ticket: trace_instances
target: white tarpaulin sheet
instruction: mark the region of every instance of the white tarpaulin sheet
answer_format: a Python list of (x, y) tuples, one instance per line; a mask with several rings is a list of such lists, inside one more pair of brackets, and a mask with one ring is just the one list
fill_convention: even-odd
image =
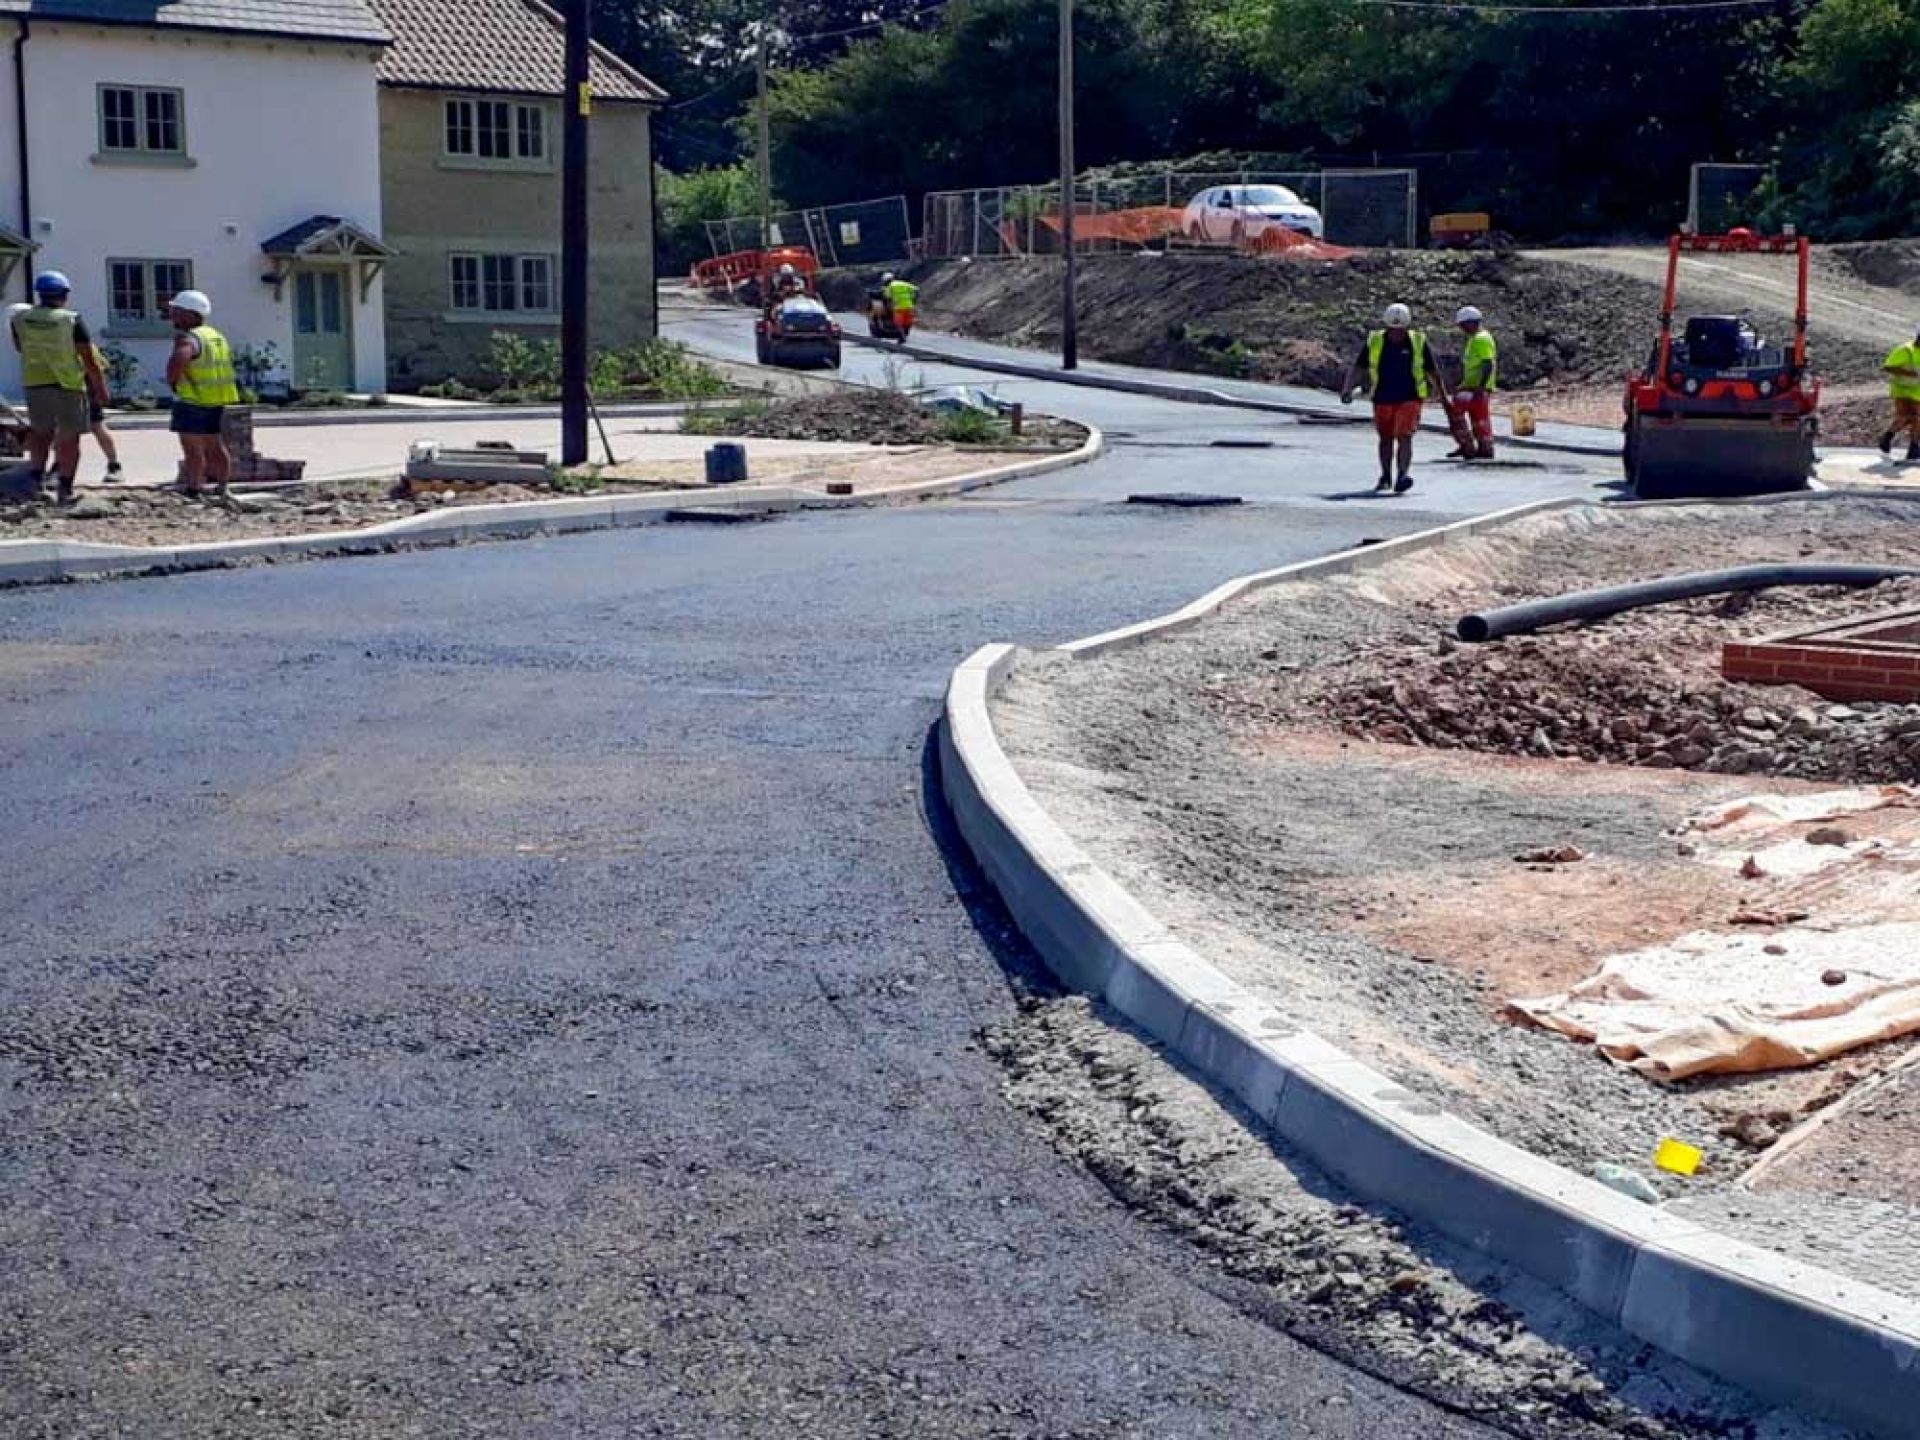
[[(1755, 876), (1754, 905), (1775, 907), (1794, 923), (1725, 931), (1701, 929), (1656, 946), (1605, 958), (1599, 971), (1562, 994), (1512, 1001), (1512, 1010), (1542, 1026), (1594, 1044), (1612, 1058), (1659, 1079), (1804, 1066), (1865, 1044), (1920, 1030), (1920, 790), (1891, 786), (1749, 798), (1695, 816), (1680, 828), (1704, 864)], [(1838, 821), (1880, 834), (1823, 837), (1837, 843), (1810, 843), (1808, 828)]]
[[(1737, 934), (1694, 932), (1665, 945), (1608, 958), (1598, 972), (1562, 995), (1513, 1002), (1515, 1009), (1540, 1025), (1597, 1045), (1608, 1056), (1661, 1079), (1678, 1079), (1705, 1072), (1742, 1072), (1802, 1066), (1869, 1042), (1920, 1030), (1920, 921), (1818, 931), (1794, 927)], [(1827, 972), (1844, 973), (1841, 984), (1826, 983)]]

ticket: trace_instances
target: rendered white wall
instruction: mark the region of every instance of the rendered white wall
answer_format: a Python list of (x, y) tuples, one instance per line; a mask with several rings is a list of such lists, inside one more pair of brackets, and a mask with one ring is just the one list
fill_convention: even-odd
[[(374, 53), (361, 47), (35, 22), (25, 51), (33, 215), (25, 233), (41, 246), (34, 266), (64, 270), (75, 286), (74, 302), (100, 339), (116, 338), (107, 319), (108, 258), (192, 259), (195, 284), (214, 300), (213, 322), (237, 345), (270, 341), (290, 360), (292, 344), (291, 286), (276, 302), (261, 242), (314, 214), (338, 215), (378, 234), (381, 222), (378, 110)], [(184, 91), (185, 137), (191, 168), (98, 163), (97, 85), (160, 85)], [(11, 27), (0, 27), (0, 216), (20, 224)], [(377, 280), (363, 305), (354, 286), (354, 356), (357, 388), (384, 391), (386, 368), (382, 290)], [(164, 394), (166, 338), (117, 338), (142, 362), (142, 384)], [(18, 366), (10, 346), (0, 340), (0, 389), (18, 394)]]

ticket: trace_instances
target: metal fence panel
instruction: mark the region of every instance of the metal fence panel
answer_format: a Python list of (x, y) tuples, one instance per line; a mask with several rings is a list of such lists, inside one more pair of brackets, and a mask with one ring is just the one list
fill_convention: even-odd
[[(1327, 242), (1350, 247), (1410, 247), (1416, 243), (1417, 173), (1411, 170), (1362, 170), (1295, 172), (1198, 172), (1168, 170), (1144, 172), (1122, 178), (1088, 179), (1076, 185), (1076, 249), (1082, 252), (1162, 246), (1175, 239), (1228, 244), (1236, 237), (1207, 230), (1190, 204), (1211, 187), (1226, 185), (1268, 185), (1282, 187), (1321, 212)], [(927, 257), (982, 257), (1059, 253), (1059, 186), (1053, 184), (931, 193), (924, 198), (921, 245)]]
[[(813, 251), (823, 266), (834, 267), (902, 261), (911, 253), (912, 233), (905, 195), (896, 195), (877, 199), (778, 212), (769, 217), (768, 238), (771, 245), (804, 245)], [(744, 216), (706, 222), (709, 242), (716, 256), (761, 246), (761, 224), (759, 216)]]

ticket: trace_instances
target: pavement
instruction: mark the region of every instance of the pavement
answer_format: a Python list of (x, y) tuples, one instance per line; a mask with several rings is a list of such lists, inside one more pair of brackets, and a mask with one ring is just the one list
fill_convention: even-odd
[[(413, 423), (352, 419), (330, 424), (260, 427), (256, 433), (257, 449), (270, 458), (307, 461), (306, 480), (396, 476), (404, 469), (411, 443), (428, 438), (456, 448), (491, 439), (559, 455), (558, 422), (552, 417), (526, 418), (496, 412), (476, 417), (423, 416)], [(679, 415), (607, 417), (606, 430), (616, 459), (623, 463), (699, 461), (713, 439), (679, 433)], [(158, 486), (173, 483), (179, 442), (164, 430), (140, 429), (116, 433), (129, 486)], [(747, 439), (750, 477), (754, 460), (871, 455), (874, 447), (854, 443)], [(91, 439), (83, 442), (83, 484), (99, 483), (104, 463)], [(606, 459), (599, 432), (590, 430), (590, 451), (595, 462)]]
[[(1140, 1222), (1007, 1105), (978, 1033), (1013, 1016), (1042, 973), (956, 848), (930, 778), (928, 739), (947, 672), (984, 635), (1052, 643), (1166, 610), (1224, 577), (1550, 494), (1589, 494), (1604, 467), (1421, 472), (1421, 489), (1394, 501), (1352, 498), (1371, 477), (1371, 444), (1350, 431), (1017, 381), (1009, 394), (1122, 432), (1106, 460), (952, 501), (719, 527), (679, 526), (0, 594), (0, 821), (11, 839), (0, 955), (0, 1240), (10, 1268), (0, 1309), (0, 1433), (26, 1440), (79, 1436), (310, 1437), (846, 1436), (1475, 1437), (1526, 1433), (1524, 1416), (1464, 1417), (1296, 1343), (1189, 1245)], [(1122, 503), (1136, 490), (1205, 488), (1247, 497), (1234, 508), (1175, 511)], [(1274, 448), (1212, 450), (1226, 429)]]

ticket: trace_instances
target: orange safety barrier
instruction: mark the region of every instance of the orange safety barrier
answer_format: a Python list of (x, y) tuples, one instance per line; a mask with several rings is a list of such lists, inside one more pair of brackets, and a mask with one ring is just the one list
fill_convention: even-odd
[(757, 249), (739, 251), (695, 263), (691, 273), (692, 283), (703, 288), (730, 289), (735, 285), (758, 278), (783, 264), (792, 264), (799, 273), (810, 278), (817, 275), (820, 268), (817, 258), (809, 248), (798, 246), (778, 246), (764, 251)]
[[(1075, 216), (1075, 242), (1107, 240), (1142, 246), (1180, 233), (1185, 211), (1174, 207), (1155, 206)], [(1240, 249), (1250, 255), (1304, 259), (1350, 259), (1356, 252), (1277, 226), (1261, 231), (1242, 242)], [(1017, 253), (1023, 248), (1019, 221), (1001, 221), (1001, 233), (1008, 252)], [(1058, 213), (1035, 216), (1038, 223), (1057, 236), (1062, 226)]]

